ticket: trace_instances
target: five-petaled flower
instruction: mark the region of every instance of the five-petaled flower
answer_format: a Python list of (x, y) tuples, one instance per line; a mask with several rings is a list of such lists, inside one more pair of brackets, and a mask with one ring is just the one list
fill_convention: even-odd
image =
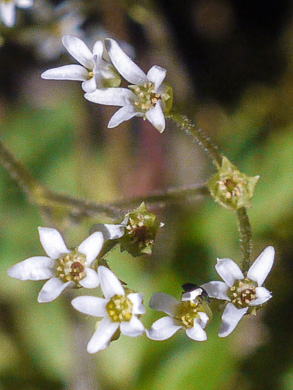
[(136, 337), (142, 335), (145, 330), (143, 325), (138, 316), (145, 313), (142, 294), (136, 293), (131, 293), (127, 294), (121, 283), (114, 273), (104, 266), (99, 266), (98, 272), (103, 293), (105, 298), (86, 296), (77, 297), (72, 300), (72, 306), (83, 313), (97, 317), (103, 317), (103, 318), (94, 334), (88, 344), (87, 349), (89, 353), (94, 353), (99, 351), (108, 347), (112, 338), (120, 328), (121, 333), (127, 336)]
[(117, 87), (121, 84), (121, 79), (111, 63), (103, 60), (104, 46), (102, 41), (97, 41), (93, 48), (93, 52), (91, 52), (84, 42), (80, 39), (72, 35), (64, 35), (62, 39), (63, 44), (67, 50), (81, 65), (73, 64), (50, 69), (44, 72), (41, 76), (43, 79), (66, 80), (71, 80), (82, 81), (82, 87), (85, 92), (93, 92), (98, 88), (113, 87)]
[(204, 330), (212, 316), (212, 313), (205, 299), (197, 293), (193, 292), (183, 293), (181, 301), (179, 301), (166, 293), (157, 293), (152, 296), (149, 306), (158, 311), (164, 311), (169, 317), (164, 317), (154, 322), (150, 329), (146, 331), (148, 338), (155, 340), (166, 340), (176, 333), (179, 329), (184, 329), (188, 337), (197, 341), (204, 341), (208, 338)]
[(32, 6), (33, 4), (33, 0), (1, 0), (0, 5), (0, 10), (1, 18), (3, 22), (6, 26), (11, 27), (15, 25), (16, 9), (15, 11), (16, 6), (20, 8), (28, 8)]
[(112, 88), (98, 89), (94, 92), (85, 94), (85, 98), (95, 103), (107, 105), (120, 106), (122, 107), (114, 114), (107, 127), (112, 128), (117, 126), (121, 123), (135, 116), (143, 117), (149, 120), (152, 124), (159, 132), (163, 132), (165, 128), (165, 114), (171, 110), (172, 102), (172, 88), (163, 81), (166, 75), (166, 70), (156, 65), (151, 68), (146, 75), (123, 51), (114, 39), (105, 39), (105, 46), (113, 64), (118, 71), (126, 80), (132, 84), (128, 88)]
[(96, 232), (91, 235), (80, 244), (77, 249), (72, 251), (67, 248), (61, 235), (56, 229), (39, 227), (40, 241), (48, 257), (42, 256), (31, 257), (15, 265), (8, 270), (8, 276), (22, 280), (44, 280), (49, 279), (44, 285), (39, 294), (38, 298), (38, 302), (42, 303), (52, 301), (58, 297), (65, 288), (70, 287), (77, 287), (94, 288), (99, 285), (99, 279), (98, 274), (94, 269), (89, 268), (98, 255), (103, 245), (104, 240), (102, 232)]
[(225, 282), (215, 281), (201, 285), (206, 290), (210, 297), (225, 300), (229, 302), (225, 308), (222, 318), (222, 322), (219, 334), (220, 337), (226, 337), (235, 329), (238, 323), (245, 314), (255, 313), (255, 309), (270, 299), (272, 295), (266, 288), (261, 287), (272, 267), (274, 260), (275, 251), (273, 247), (269, 246), (262, 252), (252, 265), (245, 276), (237, 264), (230, 259), (218, 259), (217, 264), (215, 267), (218, 273)]

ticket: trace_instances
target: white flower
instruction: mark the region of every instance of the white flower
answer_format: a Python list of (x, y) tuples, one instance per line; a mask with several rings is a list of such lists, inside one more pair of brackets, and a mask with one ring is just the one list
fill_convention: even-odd
[(42, 303), (52, 301), (58, 297), (65, 288), (70, 287), (77, 287), (94, 288), (99, 285), (98, 273), (89, 267), (96, 258), (102, 248), (104, 240), (101, 232), (95, 232), (82, 242), (77, 249), (71, 251), (67, 248), (61, 235), (56, 229), (39, 227), (40, 241), (48, 257), (42, 256), (31, 257), (15, 265), (8, 270), (8, 276), (22, 280), (44, 280), (49, 279), (44, 285), (39, 294), (38, 298), (38, 302)]
[(73, 307), (83, 313), (97, 317), (104, 317), (98, 327), (88, 344), (87, 349), (89, 353), (94, 353), (99, 351), (108, 347), (112, 337), (119, 328), (122, 334), (127, 336), (136, 337), (142, 335), (145, 330), (143, 325), (137, 316), (145, 313), (145, 309), (142, 302), (143, 300), (142, 294), (136, 293), (127, 294), (119, 280), (113, 272), (104, 266), (99, 266), (98, 272), (103, 293), (105, 298), (86, 296), (77, 297), (72, 300)]
[(107, 127), (112, 128), (117, 126), (121, 123), (135, 116), (143, 117), (149, 120), (159, 132), (163, 132), (165, 128), (165, 118), (164, 113), (170, 111), (172, 103), (172, 88), (163, 82), (166, 75), (166, 70), (156, 65), (151, 68), (146, 75), (123, 51), (114, 39), (105, 39), (105, 45), (107, 50), (113, 64), (120, 74), (130, 83), (129, 89), (123, 88), (113, 88), (99, 89), (94, 92), (85, 94), (85, 98), (95, 103), (122, 107), (114, 114)]
[(164, 311), (169, 317), (164, 317), (156, 321), (146, 333), (149, 338), (155, 340), (166, 340), (176, 333), (179, 329), (184, 329), (188, 337), (197, 341), (204, 341), (208, 338), (204, 330), (209, 320), (211, 313), (207, 303), (197, 294), (190, 294), (190, 292), (182, 295), (182, 300), (180, 301), (165, 293), (157, 293), (152, 296), (149, 306), (158, 311)]
[(201, 286), (206, 290), (210, 297), (229, 301), (223, 313), (221, 327), (219, 333), (219, 337), (226, 337), (235, 329), (238, 323), (245, 314), (250, 312), (258, 306), (261, 305), (270, 299), (272, 295), (266, 288), (261, 287), (272, 267), (274, 260), (275, 251), (273, 247), (269, 246), (262, 252), (249, 269), (246, 278), (237, 264), (230, 259), (218, 259), (215, 269), (225, 282), (214, 281)]
[(33, 0), (2, 0), (0, 3), (0, 10), (1, 18), (3, 22), (6, 26), (10, 27), (14, 26), (15, 22), (15, 18), (16, 12), (15, 8), (16, 6), (20, 8), (28, 8), (32, 6), (33, 4)]
[(67, 65), (45, 71), (41, 76), (43, 79), (66, 80), (73, 80), (82, 81), (82, 87), (85, 92), (92, 92), (99, 88), (103, 88), (107, 86), (111, 86), (116, 87), (120, 85), (121, 80), (113, 65), (103, 59), (104, 46), (102, 41), (97, 41), (94, 45), (92, 53), (84, 42), (78, 38), (72, 35), (64, 35), (62, 39), (63, 44), (67, 50), (81, 65), (71, 64), (73, 65)]

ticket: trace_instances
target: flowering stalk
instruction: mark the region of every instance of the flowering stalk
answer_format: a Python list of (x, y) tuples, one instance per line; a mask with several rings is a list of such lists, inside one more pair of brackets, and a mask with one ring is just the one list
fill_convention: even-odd
[[(197, 129), (193, 123), (183, 115), (172, 112), (169, 116), (177, 125), (179, 127), (187, 133), (193, 136), (198, 144), (203, 148), (212, 160), (215, 165), (220, 168), (222, 161), (223, 156), (218, 152), (217, 148), (210, 139), (205, 135), (201, 129)], [(247, 272), (251, 264), (252, 244), (252, 236), (251, 227), (246, 208), (242, 207), (237, 210), (237, 214), (239, 223), (239, 237), (242, 261), (242, 268), (243, 272)]]
[(251, 265), (252, 245), (252, 234), (251, 227), (246, 208), (244, 207), (243, 207), (239, 209), (238, 208), (237, 213), (239, 223), (240, 245), (242, 261), (242, 266), (241, 266), (243, 273), (247, 272)]
[(4, 168), (9, 172), (12, 177), (20, 186), (27, 195), (31, 202), (44, 209), (51, 209), (56, 210), (58, 208), (75, 216), (95, 216), (103, 214), (112, 219), (120, 219), (124, 214), (113, 206), (97, 204), (60, 194), (56, 194), (47, 189), (35, 179), (25, 167), (17, 161), (14, 157), (5, 147), (0, 140), (0, 161)]
[(143, 202), (147, 203), (149, 205), (163, 206), (167, 203), (169, 203), (173, 201), (177, 201), (183, 198), (190, 197), (203, 197), (211, 195), (205, 185), (191, 185), (177, 188), (172, 188), (165, 190), (167, 191), (158, 192), (145, 196), (136, 197), (128, 199), (124, 199), (110, 203), (111, 207), (124, 208), (131, 208)]
[(193, 136), (198, 144), (198, 145), (202, 147), (212, 160), (216, 166), (220, 166), (222, 161), (222, 155), (218, 151), (216, 146), (212, 143), (211, 139), (206, 136), (201, 129), (196, 128), (196, 126), (184, 115), (172, 112), (168, 116), (168, 118), (174, 121), (177, 125), (179, 127), (183, 130), (188, 134)]

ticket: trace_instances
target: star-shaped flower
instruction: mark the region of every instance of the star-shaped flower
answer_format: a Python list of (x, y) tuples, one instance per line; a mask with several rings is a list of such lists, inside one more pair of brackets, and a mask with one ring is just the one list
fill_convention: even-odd
[(56, 229), (39, 227), (40, 241), (48, 257), (42, 256), (31, 257), (15, 265), (8, 270), (8, 276), (22, 280), (44, 280), (49, 279), (44, 285), (39, 294), (38, 298), (38, 302), (43, 303), (52, 301), (58, 297), (65, 288), (69, 287), (77, 287), (94, 288), (99, 285), (98, 273), (93, 269), (90, 266), (96, 258), (102, 248), (104, 240), (101, 232), (95, 232), (80, 244), (78, 248), (72, 251), (67, 248), (61, 235)]
[(105, 39), (105, 45), (107, 50), (113, 64), (120, 74), (130, 83), (129, 89), (123, 88), (113, 88), (99, 89), (94, 92), (85, 94), (85, 98), (95, 103), (107, 105), (120, 106), (122, 107), (114, 114), (107, 127), (112, 128), (117, 126), (121, 123), (135, 116), (142, 117), (149, 120), (159, 132), (163, 132), (165, 128), (165, 114), (171, 110), (172, 102), (172, 88), (163, 82), (166, 75), (166, 70), (158, 66), (153, 66), (146, 75), (123, 51), (114, 39)]
[(222, 316), (222, 322), (219, 334), (220, 337), (226, 337), (235, 329), (238, 323), (245, 314), (254, 313), (256, 308), (270, 299), (272, 295), (266, 288), (262, 287), (262, 285), (270, 271), (272, 267), (274, 260), (275, 251), (273, 247), (269, 246), (262, 252), (252, 265), (245, 276), (238, 265), (230, 259), (218, 259), (217, 264), (215, 267), (218, 273), (225, 282), (217, 281), (212, 281), (201, 286), (206, 290), (210, 297), (225, 300), (229, 302), (226, 307)]
[(86, 296), (77, 297), (72, 300), (72, 306), (83, 313), (97, 317), (103, 317), (98, 327), (88, 344), (87, 349), (89, 353), (94, 353), (99, 351), (108, 347), (112, 338), (119, 328), (121, 333), (127, 336), (136, 337), (142, 335), (145, 330), (143, 325), (137, 316), (145, 313), (145, 309), (142, 302), (143, 300), (142, 294), (136, 293), (131, 293), (127, 294), (121, 283), (114, 273), (104, 266), (99, 266), (98, 272), (103, 293), (105, 298)]
[(192, 292), (183, 293), (181, 301), (179, 301), (166, 293), (157, 293), (152, 296), (149, 306), (158, 311), (162, 311), (168, 315), (168, 317), (164, 317), (154, 322), (149, 331), (146, 331), (148, 338), (155, 340), (166, 340), (176, 333), (179, 329), (184, 329), (188, 337), (197, 341), (204, 341), (208, 338), (204, 330), (212, 315), (210, 308), (204, 298), (196, 291)]
[(1, 18), (3, 22), (6, 26), (10, 27), (14, 26), (15, 22), (16, 10), (15, 11), (16, 6), (20, 8), (28, 8), (32, 6), (33, 4), (33, 0), (2, 0), (0, 3), (0, 10)]
[(91, 52), (84, 42), (78, 38), (72, 35), (64, 35), (62, 39), (63, 44), (67, 50), (81, 65), (67, 65), (47, 70), (40, 76), (44, 79), (65, 80), (73, 80), (82, 81), (82, 87), (85, 92), (92, 92), (99, 88), (112, 87), (116, 87), (120, 85), (121, 79), (111, 63), (103, 60), (104, 46), (102, 41), (97, 41), (93, 48), (93, 52)]

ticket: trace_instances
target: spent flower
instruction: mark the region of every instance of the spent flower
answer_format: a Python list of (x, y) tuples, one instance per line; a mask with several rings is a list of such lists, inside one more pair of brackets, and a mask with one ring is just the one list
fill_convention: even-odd
[(119, 239), (121, 246), (121, 250), (124, 251), (125, 250), (135, 257), (140, 256), (146, 254), (150, 255), (152, 252), (152, 248), (154, 244), (156, 236), (160, 227), (164, 226), (164, 224), (160, 222), (156, 215), (155, 215), (148, 210), (144, 202), (139, 206), (139, 207), (131, 212), (127, 213), (123, 222), (121, 222), (125, 224), (125, 232), (123, 236)]
[(95, 232), (87, 238), (74, 250), (69, 250), (66, 245), (61, 235), (56, 229), (40, 227), (39, 230), (40, 240), (43, 247), (48, 256), (37, 256), (29, 258), (15, 265), (8, 270), (8, 276), (22, 280), (44, 280), (49, 279), (44, 285), (41, 290), (38, 297), (38, 302), (43, 303), (52, 301), (58, 297), (64, 289), (68, 288), (77, 287), (94, 288), (99, 285), (99, 280), (98, 273), (90, 267), (98, 255), (103, 245), (104, 240), (102, 232)]
[(72, 35), (64, 35), (62, 39), (63, 44), (72, 57), (76, 59), (81, 65), (71, 64), (47, 70), (40, 76), (44, 79), (65, 80), (71, 80), (82, 81), (82, 87), (85, 92), (93, 92), (98, 88), (113, 87), (117, 87), (121, 84), (121, 79), (117, 72), (111, 63), (103, 59), (104, 49), (104, 45), (102, 41), (97, 41), (94, 45), (92, 53), (85, 43), (80, 39)]
[(275, 251), (273, 247), (269, 246), (262, 252), (251, 266), (246, 275), (244, 275), (241, 269), (235, 262), (228, 258), (222, 259), (218, 259), (215, 268), (224, 281), (213, 281), (202, 285), (210, 297), (228, 301), (222, 316), (222, 322), (219, 333), (219, 337), (226, 337), (234, 330), (239, 322), (245, 314), (255, 314), (257, 309), (272, 297), (271, 293), (262, 285), (273, 266)]
[(212, 196), (216, 201), (224, 207), (230, 210), (237, 210), (243, 207), (251, 207), (250, 201), (254, 194), (255, 188), (260, 176), (250, 177), (243, 173), (224, 156), (222, 159), (222, 164), (219, 168), (218, 173), (211, 177), (208, 182), (208, 186)]
[(88, 344), (87, 349), (89, 353), (95, 353), (103, 349), (107, 348), (112, 340), (117, 338), (117, 331), (127, 336), (136, 337), (142, 335), (145, 331), (144, 326), (138, 317), (145, 313), (142, 294), (136, 293), (127, 293), (119, 280), (111, 270), (103, 266), (99, 266), (98, 271), (104, 298), (89, 296), (83, 296), (72, 299), (72, 304), (74, 308), (83, 313), (91, 316), (103, 318), (98, 325), (97, 329)]
[(152, 124), (159, 132), (163, 132), (165, 128), (165, 114), (169, 113), (172, 107), (173, 94), (172, 87), (163, 82), (166, 75), (166, 70), (156, 65), (151, 68), (146, 75), (131, 59), (130, 59), (113, 39), (105, 39), (105, 46), (113, 64), (117, 70), (125, 80), (132, 84), (128, 88), (112, 88), (98, 89), (93, 92), (85, 94), (85, 98), (95, 103), (107, 105), (120, 106), (121, 108), (114, 114), (107, 127), (112, 128), (118, 126), (119, 124), (136, 116), (149, 120)]

